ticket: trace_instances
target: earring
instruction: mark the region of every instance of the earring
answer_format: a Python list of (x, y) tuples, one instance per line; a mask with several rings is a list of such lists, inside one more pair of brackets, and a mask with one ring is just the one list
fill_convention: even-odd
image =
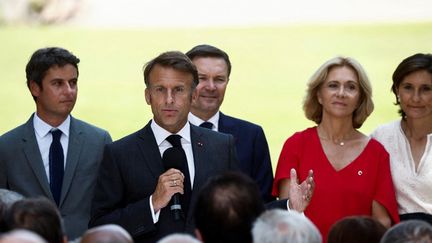
[(400, 97), (401, 96), (397, 95), (397, 100), (398, 104), (400, 101)]

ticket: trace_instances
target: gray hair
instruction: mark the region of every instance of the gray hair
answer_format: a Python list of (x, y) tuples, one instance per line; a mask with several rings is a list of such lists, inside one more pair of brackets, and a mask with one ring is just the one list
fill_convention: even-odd
[(31, 231), (23, 229), (17, 229), (6, 233), (0, 236), (0, 243), (14, 242), (29, 243), (48, 243), (42, 237), (35, 233)]
[(114, 224), (107, 224), (103, 225), (89, 229), (86, 231), (80, 240), (81, 243), (132, 243), (134, 242), (131, 236), (125, 229), (118, 225)]
[(9, 190), (5, 189), (0, 189), (0, 202), (6, 205), (7, 206), (9, 206), (15, 202), (19, 200), (24, 199), (24, 196), (14, 191)]
[(406, 220), (408, 221), (403, 221), (399, 223), (390, 228), (384, 235), (380, 242), (381, 243), (432, 243), (432, 226), (428, 223), (424, 221), (418, 220)]
[(175, 233), (164, 237), (165, 238), (160, 239), (157, 243), (201, 243), (200, 241), (190, 235), (186, 234), (179, 233)]
[(269, 210), (265, 212), (256, 220), (252, 230), (253, 240), (254, 243), (322, 243), (322, 238), (317, 228), (309, 219), (297, 212), (293, 211), (288, 211), (277, 209)]

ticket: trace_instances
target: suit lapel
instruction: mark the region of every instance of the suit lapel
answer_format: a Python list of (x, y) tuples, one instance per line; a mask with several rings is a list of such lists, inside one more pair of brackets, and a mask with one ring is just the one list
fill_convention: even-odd
[(34, 172), (40, 185), (41, 185), (46, 196), (52, 199), (52, 195), (50, 189), (46, 172), (43, 163), (41, 155), (36, 138), (33, 123), (33, 114), (25, 125), (25, 131), (22, 137), (23, 147), (23, 151), (28, 163)]
[(60, 205), (61, 206), (67, 194), (71, 184), (76, 168), (78, 164), (82, 149), (84, 145), (85, 141), (85, 135), (76, 120), (76, 119), (71, 116), (70, 126), (69, 139), (68, 151), (67, 153), (66, 164), (63, 181), (61, 194)]
[(150, 125), (151, 120), (145, 127), (138, 132), (139, 142), (138, 140), (138, 145), (140, 149), (142, 156), (144, 157), (150, 171), (157, 180), (160, 175), (164, 172), (164, 168), (162, 164), (162, 160), (160, 152), (154, 135)]
[(191, 142), (194, 160), (195, 172), (192, 195), (194, 195), (198, 190), (197, 185), (202, 185), (205, 180), (207, 179), (206, 176), (207, 173), (205, 172), (208, 167), (204, 164), (208, 159), (209, 154), (206, 153), (207, 139), (204, 138), (202, 132), (197, 129), (194, 125), (191, 125)]

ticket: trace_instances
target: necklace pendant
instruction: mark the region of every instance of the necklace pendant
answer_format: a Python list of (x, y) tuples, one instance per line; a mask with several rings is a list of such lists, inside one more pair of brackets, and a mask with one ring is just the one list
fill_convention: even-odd
[(339, 144), (340, 146), (344, 146), (344, 142), (340, 142)]

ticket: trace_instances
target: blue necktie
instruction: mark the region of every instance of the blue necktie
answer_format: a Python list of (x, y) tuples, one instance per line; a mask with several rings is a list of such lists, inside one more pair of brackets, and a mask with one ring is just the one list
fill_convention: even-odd
[(211, 122), (207, 122), (207, 121), (202, 123), (198, 126), (203, 127), (208, 129), (212, 129), (213, 128), (213, 124)]
[(184, 182), (184, 193), (182, 197), (183, 198), (181, 202), (183, 211), (185, 213), (185, 217), (187, 215), (191, 194), (192, 189), (191, 188), (191, 180), (190, 178), (188, 166), (187, 159), (184, 149), (183, 149), (180, 141), (181, 137), (182, 136), (174, 134), (176, 135), (171, 135), (166, 138), (167, 141), (175, 148), (177, 148), (181, 150), (183, 154), (179, 159), (183, 161), (181, 161), (182, 166), (181, 170), (185, 177)]
[(52, 194), (57, 206), (59, 206), (64, 172), (64, 158), (63, 149), (60, 140), (62, 133), (59, 129), (50, 131), (52, 135), (52, 142), (50, 146), (49, 155), (49, 169), (50, 183), (50, 187)]

